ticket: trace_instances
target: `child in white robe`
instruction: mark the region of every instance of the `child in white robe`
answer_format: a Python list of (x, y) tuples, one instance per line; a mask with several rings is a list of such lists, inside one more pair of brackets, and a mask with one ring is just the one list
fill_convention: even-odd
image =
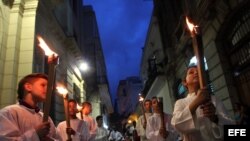
[[(153, 115), (148, 118), (147, 123), (146, 132), (146, 136), (149, 140), (150, 141), (173, 141), (177, 139), (178, 134), (174, 129), (171, 124), (171, 121), (172, 115), (168, 114), (163, 112), (162, 105), (161, 107), (158, 100), (156, 97), (152, 97), (152, 103)], [(164, 115), (161, 115), (162, 114)]]
[(95, 139), (97, 129), (97, 125), (95, 119), (91, 116), (90, 115), (91, 111), (92, 113), (92, 107), (91, 103), (90, 103), (87, 101), (86, 101), (82, 103), (82, 117), (83, 119), (87, 124), (89, 128), (90, 137), (89, 141), (94, 141)]
[(197, 66), (192, 66), (188, 68), (185, 79), (183, 80), (183, 84), (188, 90), (188, 94), (186, 98), (180, 99), (176, 101), (174, 109), (173, 116), (171, 123), (181, 134), (183, 141), (208, 141), (223, 140), (223, 125), (228, 124), (234, 124), (233, 120), (229, 118), (223, 105), (221, 101), (220, 101), (214, 96), (210, 96), (207, 89), (200, 89), (199, 84), (199, 80)]
[(98, 126), (97, 125), (97, 130), (96, 134), (95, 141), (108, 141), (108, 130), (103, 127), (103, 117), (100, 115), (96, 117), (96, 121)]
[(145, 112), (146, 122), (144, 116), (145, 115), (141, 115), (138, 119), (136, 126), (136, 128), (138, 136), (140, 136), (140, 141), (148, 141), (148, 139), (146, 137), (146, 133), (145, 131), (147, 123), (147, 119), (152, 115), (151, 108), (151, 104), (152, 106), (151, 100), (148, 99), (144, 101), (143, 105)]
[(87, 125), (85, 121), (81, 120), (76, 117), (76, 113), (78, 112), (77, 107), (77, 102), (74, 100), (72, 99), (68, 101), (69, 110), (70, 124), (70, 129), (67, 129), (66, 121), (63, 121), (58, 124), (57, 129), (59, 134), (62, 141), (66, 141), (68, 140), (68, 136), (67, 133), (71, 134), (70, 138), (71, 136), (72, 141), (88, 141), (90, 137), (89, 130)]
[(19, 103), (12, 105), (6, 107), (0, 110), (0, 140), (3, 141), (10, 140), (33, 141), (37, 141), (44, 140), (48, 141), (52, 140), (56, 140), (58, 137), (53, 121), (49, 117), (49, 121), (43, 122), (43, 114), (38, 107), (38, 103), (46, 101), (47, 83), (48, 79), (46, 75), (39, 73), (33, 73), (35, 74), (30, 74), (21, 79), (18, 86), (18, 95)]

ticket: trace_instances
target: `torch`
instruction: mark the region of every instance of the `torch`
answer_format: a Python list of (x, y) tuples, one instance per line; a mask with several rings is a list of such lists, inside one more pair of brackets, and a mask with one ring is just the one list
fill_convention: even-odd
[[(141, 107), (144, 120), (144, 125), (148, 124), (147, 123), (145, 112), (143, 104), (144, 99), (140, 93), (139, 94), (139, 100)], [(145, 129), (146, 127), (145, 125), (145, 127), (143, 126)]]
[(197, 65), (199, 80), (199, 84), (201, 89), (206, 87), (207, 85), (206, 77), (205, 72), (204, 54), (203, 50), (202, 39), (201, 32), (199, 26), (193, 24), (189, 22), (189, 20), (186, 16), (186, 22), (188, 26), (192, 39), (193, 47), (194, 51), (197, 61)]
[(160, 97), (159, 96), (157, 100), (158, 102), (158, 106), (160, 111), (161, 123), (161, 128), (166, 129), (166, 127), (164, 121), (164, 114), (163, 103), (163, 99)]
[(48, 121), (49, 111), (50, 113), (51, 102), (51, 98), (54, 86), (55, 74), (55, 70), (57, 63), (58, 65), (59, 58), (57, 54), (50, 49), (43, 39), (39, 36), (37, 36), (37, 37), (39, 41), (39, 45), (44, 51), (46, 56), (48, 56), (48, 62), (49, 66), (48, 79), (47, 93), (45, 102), (44, 103), (44, 111), (43, 122)]
[(78, 103), (77, 105), (77, 109), (79, 113), (80, 112), (81, 119), (83, 119), (82, 110), (82, 105), (81, 107)]
[[(67, 128), (70, 128), (70, 123), (69, 114), (68, 99), (68, 93), (67, 89), (66, 89), (62, 87), (57, 87), (57, 89), (58, 93), (62, 95), (64, 99), (64, 107), (66, 120), (66, 124)], [(72, 139), (71, 140), (71, 135), (68, 131), (67, 134), (68, 140), (66, 141), (71, 141)]]
[[(162, 97), (158, 97), (157, 99), (159, 111), (160, 113), (161, 124), (160, 129), (162, 129), (164, 133), (163, 134), (162, 136), (165, 140), (168, 136), (169, 132), (166, 130), (169, 128), (166, 128), (165, 121), (164, 118), (165, 118), (164, 111), (163, 98)], [(168, 123), (166, 123), (166, 124), (170, 124)]]

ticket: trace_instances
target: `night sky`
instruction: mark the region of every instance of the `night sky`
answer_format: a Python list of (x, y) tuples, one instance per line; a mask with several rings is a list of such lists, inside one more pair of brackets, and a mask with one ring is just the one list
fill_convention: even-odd
[(83, 0), (84, 5), (92, 5), (96, 15), (101, 41), (102, 46), (104, 54), (110, 88), (111, 95), (114, 100), (119, 82), (119, 80), (123, 80), (130, 76), (139, 76), (139, 71), (142, 52), (142, 48), (144, 45), (153, 8), (153, 0)]

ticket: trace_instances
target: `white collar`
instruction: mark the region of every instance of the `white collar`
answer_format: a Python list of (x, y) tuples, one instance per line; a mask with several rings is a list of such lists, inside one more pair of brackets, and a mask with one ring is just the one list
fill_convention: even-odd
[(191, 97), (196, 96), (196, 93), (194, 92), (190, 93), (188, 93), (187, 97)]

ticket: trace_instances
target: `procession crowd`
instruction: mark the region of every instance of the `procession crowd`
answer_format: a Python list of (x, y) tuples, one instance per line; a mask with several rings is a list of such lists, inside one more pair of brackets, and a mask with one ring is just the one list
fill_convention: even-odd
[(188, 92), (187, 97), (177, 100), (175, 103), (173, 113), (165, 113), (163, 109), (163, 103), (156, 97), (142, 101), (144, 112), (139, 118), (137, 122), (134, 121), (124, 133), (122, 133), (114, 126), (108, 129), (103, 127), (103, 117), (100, 115), (94, 118), (90, 115), (92, 111), (92, 107), (91, 103), (87, 101), (83, 102), (80, 117), (77, 116), (78, 111), (77, 106), (77, 102), (73, 99), (68, 100), (68, 110), (70, 126), (69, 127), (67, 121), (62, 121), (56, 127), (50, 117), (45, 122), (43, 118), (44, 114), (38, 107), (39, 103), (44, 102), (46, 98), (48, 79), (46, 75), (39, 73), (35, 73), (27, 75), (19, 81), (17, 93), (18, 93), (18, 103), (6, 107), (0, 110), (0, 141), (50, 141), (54, 140), (63, 141), (120, 141), (124, 140), (129, 141), (182, 141), (215, 141), (224, 139), (223, 126), (225, 125), (242, 124), (249, 124), (249, 114), (244, 112), (244, 107), (237, 103), (237, 110), (235, 119), (228, 116), (227, 112), (222, 102), (213, 95), (210, 94), (207, 88), (199, 88), (199, 79), (196, 65), (187, 69), (185, 78), (183, 80), (183, 85), (187, 88)]

